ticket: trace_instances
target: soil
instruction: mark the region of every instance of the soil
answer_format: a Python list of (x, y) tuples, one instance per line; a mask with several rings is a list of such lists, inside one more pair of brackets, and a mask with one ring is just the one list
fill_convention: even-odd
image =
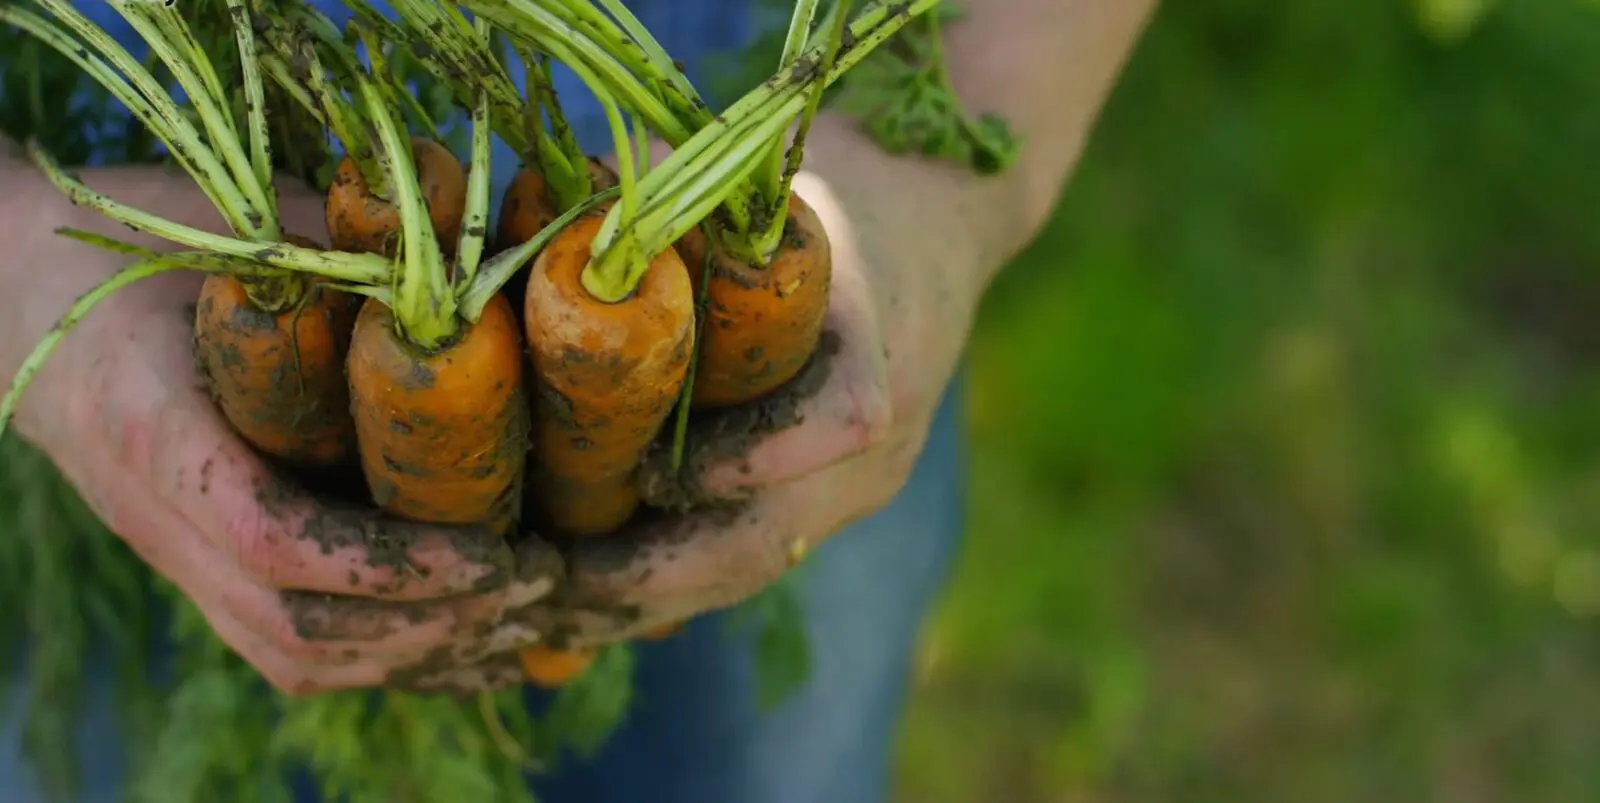
[(800, 424), (803, 420), (803, 405), (822, 390), (831, 372), (832, 362), (840, 350), (841, 338), (834, 330), (824, 330), (814, 354), (795, 377), (768, 396), (738, 407), (692, 413), (685, 438), (682, 464), (675, 473), (671, 467), (674, 432), (672, 415), (640, 467), (637, 482), (646, 504), (662, 510), (681, 512), (728, 505), (727, 501), (710, 495), (698, 482), (710, 466), (732, 460), (743, 460), (753, 447), (767, 436)]

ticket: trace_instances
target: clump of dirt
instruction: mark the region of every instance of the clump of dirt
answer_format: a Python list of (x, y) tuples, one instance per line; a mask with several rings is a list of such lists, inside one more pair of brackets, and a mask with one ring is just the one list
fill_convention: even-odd
[(841, 337), (834, 330), (824, 330), (812, 355), (796, 376), (767, 396), (734, 408), (692, 412), (684, 443), (682, 464), (675, 473), (672, 469), (674, 430), (671, 416), (640, 467), (636, 482), (647, 506), (680, 513), (698, 509), (729, 505), (728, 501), (710, 495), (700, 484), (700, 479), (712, 465), (746, 458), (753, 447), (767, 436), (802, 423), (804, 403), (823, 390), (841, 347)]

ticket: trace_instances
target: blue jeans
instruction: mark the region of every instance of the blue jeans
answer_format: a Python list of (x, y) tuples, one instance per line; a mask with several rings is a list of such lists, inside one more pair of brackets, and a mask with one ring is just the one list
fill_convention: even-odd
[[(539, 778), (535, 787), (544, 803), (882, 803), (889, 796), (891, 747), (907, 692), (914, 648), (926, 611), (949, 574), (964, 525), (965, 460), (958, 381), (942, 405), (925, 450), (906, 488), (887, 509), (854, 525), (815, 551), (801, 575), (801, 591), (814, 658), (808, 683), (776, 709), (762, 710), (756, 705), (750, 644), (733, 636), (724, 614), (705, 616), (668, 641), (639, 646), (638, 694), (629, 717), (598, 757), (589, 762), (568, 761), (561, 773)], [(118, 803), (124, 771), (112, 713), (114, 702), (107, 659), (92, 664), (87, 711), (80, 724), (81, 794), (77, 803)], [(0, 726), (0, 803), (44, 803), (20, 754), (21, 683), (9, 688), (10, 714)]]

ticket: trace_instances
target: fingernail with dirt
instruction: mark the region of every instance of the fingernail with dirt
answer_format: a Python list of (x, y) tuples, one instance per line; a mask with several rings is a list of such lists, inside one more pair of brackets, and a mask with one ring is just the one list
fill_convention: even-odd
[(309, 642), (378, 642), (399, 633), (402, 629), (441, 624), (449, 614), (448, 609), (423, 603), (394, 603), (362, 598), (293, 591), (280, 594), (298, 637)]

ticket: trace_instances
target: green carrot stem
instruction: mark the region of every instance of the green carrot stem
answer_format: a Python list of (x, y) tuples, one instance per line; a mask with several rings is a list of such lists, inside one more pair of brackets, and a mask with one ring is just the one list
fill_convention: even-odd
[[(457, 287), (464, 287), (470, 284), (478, 268), (487, 234), (490, 204), (491, 142), (490, 105), (487, 89), (480, 89), (471, 117), (472, 141), (463, 222), (457, 249)], [(486, 21), (480, 21), (477, 26), (481, 35), (487, 38), (489, 31)]]
[[(808, 43), (811, 26), (820, 0), (796, 0), (777, 69), (793, 68), (797, 64)], [(782, 139), (774, 142), (766, 165), (756, 174), (756, 183), (767, 198), (776, 198), (779, 192), (780, 176), (783, 168), (785, 147)]]
[(247, 230), (249, 207), (212, 150), (205, 145), (195, 127), (180, 113), (177, 105), (149, 71), (101, 29), (62, 0), (38, 1), (79, 38), (81, 43), (42, 18), (14, 6), (0, 5), (0, 21), (16, 25), (74, 62), (124, 104), (173, 155), (235, 231)]
[[(631, 221), (636, 214), (638, 173), (631, 147), (629, 132), (616, 102), (582, 62), (568, 62), (569, 66), (591, 87), (602, 105), (610, 127), (618, 165), (621, 219)], [(608, 303), (615, 303), (630, 295), (647, 266), (651, 253), (625, 252), (615, 259), (605, 262), (589, 261), (580, 277), (585, 288), (595, 299)], [(607, 235), (607, 227), (615, 227), (617, 218), (608, 216), (596, 240)]]
[(671, 189), (655, 193), (649, 208), (641, 215), (618, 218), (619, 209), (613, 209), (606, 221), (607, 225), (626, 220), (615, 236), (604, 241), (598, 236), (591, 248), (592, 258), (584, 273), (618, 277), (615, 285), (626, 290), (635, 285), (648, 265), (648, 257), (669, 247), (725, 201), (729, 187), (747, 179), (760, 163), (771, 135), (787, 124), (785, 119), (760, 118), (749, 124), (750, 135), (742, 136), (743, 130), (736, 131), (718, 148), (699, 148), (695, 157), (675, 162), (676, 152), (653, 171), (652, 176), (669, 175), (665, 185)]
[(332, 83), (313, 42), (303, 38), (298, 44), (299, 55), (306, 64), (305, 76), (312, 92), (323, 106), (330, 128), (344, 149), (347, 157), (353, 161), (370, 193), (379, 198), (389, 199), (392, 192), (388, 176), (379, 168), (365, 132), (366, 122), (362, 113), (344, 100), (339, 88)]
[(317, 100), (300, 80), (292, 75), (287, 66), (276, 54), (261, 54), (260, 61), (261, 69), (304, 110), (318, 123), (326, 127), (331, 125), (324, 106)]
[(459, 315), (468, 322), (477, 322), (490, 299), (500, 291), (516, 272), (520, 270), (557, 235), (574, 221), (620, 193), (620, 187), (611, 187), (584, 200), (568, 209), (526, 242), (502, 252), (482, 264), (471, 283), (460, 292)]
[[(413, 56), (435, 79), (450, 88), (457, 102), (470, 107), (479, 88), (490, 90), (494, 131), (516, 152), (524, 155), (538, 147), (529, 136), (549, 138), (541, 131), (530, 132), (524, 125), (522, 96), (492, 48), (463, 33), (464, 15), (454, 6), (421, 0), (394, 0), (393, 4), (402, 23), (396, 23), (369, 9), (358, 12), (365, 21), (368, 14), (375, 15), (387, 27), (377, 28), (384, 38), (410, 48)], [(349, 0), (365, 8), (365, 0)], [(442, 18), (446, 24), (436, 24)]]
[[(523, 64), (529, 88), (529, 107), (530, 125), (535, 126), (540, 136), (541, 144), (532, 155), (550, 189), (550, 194), (559, 212), (593, 194), (592, 177), (586, 163), (587, 158), (572, 132), (558, 99), (547, 56), (525, 47), (516, 47)], [(545, 133), (542, 123), (547, 118), (549, 122), (549, 134)]]
[[(355, 54), (341, 37), (338, 28), (321, 12), (305, 4), (296, 4), (287, 9), (288, 16), (270, 14), (266, 15), (280, 35), (274, 38), (287, 64), (297, 69), (300, 79), (323, 108), (328, 127), (355, 165), (370, 193), (379, 198), (389, 200), (391, 193), (388, 176), (379, 167), (374, 157), (363, 112), (346, 99), (341, 87), (330, 76), (348, 78), (364, 71)], [(332, 59), (331, 65), (323, 57), (324, 50)]]
[[(695, 300), (697, 329), (695, 336), (695, 346), (691, 351), (689, 365), (677, 405), (669, 470), (675, 477), (681, 470), (685, 447), (696, 374), (707, 319), (706, 315), (714, 255), (710, 247), (704, 249), (702, 261), (700, 290)], [(710, 237), (709, 227), (702, 226), (703, 235)]]
[[(191, 107), (199, 114), (211, 144), (218, 151), (233, 183), (250, 204), (242, 228), (236, 230), (254, 239), (277, 240), (283, 237), (276, 218), (266, 213), (273, 208), (262, 185), (255, 179), (250, 161), (239, 141), (230, 113), (219, 104), (196, 69), (179, 47), (169, 40), (158, 21), (162, 15), (173, 16), (171, 25), (185, 27), (174, 8), (164, 3), (143, 2), (139, 0), (113, 0), (112, 5), (130, 23), (168, 68), (188, 96)], [(198, 58), (204, 58), (196, 42), (193, 49)]]
[(170, 221), (115, 201), (91, 189), (69, 174), (35, 142), (31, 141), (26, 146), (30, 158), (46, 177), (76, 205), (88, 207), (137, 231), (149, 233), (173, 243), (241, 260), (255, 261), (285, 271), (305, 273), (348, 282), (380, 284), (389, 280), (392, 272), (387, 260), (375, 255), (320, 251), (285, 242), (263, 243), (219, 235)]
[[(702, 124), (712, 117), (709, 107), (701, 98), (697, 90), (677, 66), (667, 52), (624, 3), (614, 0), (599, 0), (599, 4), (614, 18), (634, 47), (627, 47), (625, 42), (613, 52), (618, 55), (635, 54), (641, 57), (645, 68), (641, 71), (650, 77), (661, 81), (672, 90), (667, 99), (677, 101), (681, 111), (689, 120)], [(554, 0), (558, 4), (564, 2), (571, 8), (587, 15), (592, 20), (603, 21), (602, 15), (587, 2), (574, 3), (569, 0)]]
[(53, 231), (59, 236), (85, 243), (114, 253), (137, 258), (153, 258), (159, 256), (157, 251), (73, 227), (58, 227)]
[(672, 153), (639, 187), (644, 209), (637, 215), (613, 208), (593, 246), (590, 269), (602, 275), (624, 274), (638, 254), (651, 254), (669, 246), (712, 211), (759, 166), (768, 147), (813, 100), (809, 89), (825, 87), (906, 23), (914, 14), (932, 7), (938, 0), (920, 0), (890, 13), (876, 8), (862, 14), (850, 28), (855, 42), (847, 51), (836, 47), (842, 36), (833, 36), (832, 66), (823, 70), (831, 53), (820, 45), (806, 49), (801, 62), (819, 65), (817, 69), (784, 71), (747, 94)]
[(271, 156), (271, 137), (266, 108), (267, 102), (258, 49), (245, 0), (227, 0), (230, 17), (234, 30), (241, 66), (241, 78), (244, 85), (247, 125), (253, 171), (257, 182), (266, 189), (269, 215), (277, 220), (278, 211)]
[(591, 195), (592, 184), (590, 175), (585, 165), (587, 155), (577, 140), (563, 109), (555, 86), (550, 56), (540, 53), (536, 57), (538, 82), (543, 110), (549, 121), (552, 134), (560, 145), (560, 153), (570, 161), (574, 174), (582, 177), (582, 184), (574, 188)]
[(409, 140), (402, 130), (373, 77), (359, 72), (355, 77), (369, 118), (379, 138), (378, 159), (387, 174), (401, 221), (403, 264), (395, 286), (393, 310), (403, 337), (425, 351), (436, 350), (456, 335), (459, 329), (455, 295), (450, 289), (448, 272), (418, 182)]
[(0, 402), (0, 438), (6, 432), (21, 397), (39, 370), (64, 337), (101, 302), (118, 291), (140, 280), (176, 270), (194, 270), (240, 276), (268, 277), (282, 275), (286, 272), (263, 267), (260, 263), (244, 260), (234, 260), (209, 253), (178, 252), (140, 260), (121, 269), (79, 297), (45, 334), (24, 360)]
[[(164, 37), (184, 61), (194, 70), (205, 90), (206, 99), (224, 109), (230, 109), (230, 97), (223, 87), (214, 65), (182, 18), (177, 13), (157, 13), (152, 15), (156, 24)], [(223, 120), (229, 127), (233, 136), (237, 138), (239, 133), (236, 122), (231, 114), (224, 114)]]
[[(821, 81), (810, 90), (805, 110), (801, 114), (799, 124), (787, 154), (764, 229), (748, 240), (754, 245), (753, 253), (740, 254), (736, 246), (733, 253), (736, 257), (743, 256), (756, 264), (767, 264), (779, 248), (787, 223), (790, 198), (793, 180), (801, 167), (807, 134), (820, 106), (825, 87)], [(846, 16), (851, 0), (841, 0), (836, 8), (826, 54), (820, 68), (824, 76), (833, 65), (843, 41)], [(740, 244), (744, 238), (734, 238), (734, 245)]]
[(683, 141), (692, 133), (665, 103), (647, 88), (612, 54), (596, 46), (593, 40), (569, 23), (532, 0), (460, 0), (459, 4), (476, 14), (487, 17), (514, 39), (520, 39), (550, 53), (570, 66), (573, 60), (556, 53), (556, 46), (562, 46), (576, 57), (581, 57), (594, 71), (605, 79), (605, 85), (620, 102), (648, 120), (653, 130), (670, 141)]

